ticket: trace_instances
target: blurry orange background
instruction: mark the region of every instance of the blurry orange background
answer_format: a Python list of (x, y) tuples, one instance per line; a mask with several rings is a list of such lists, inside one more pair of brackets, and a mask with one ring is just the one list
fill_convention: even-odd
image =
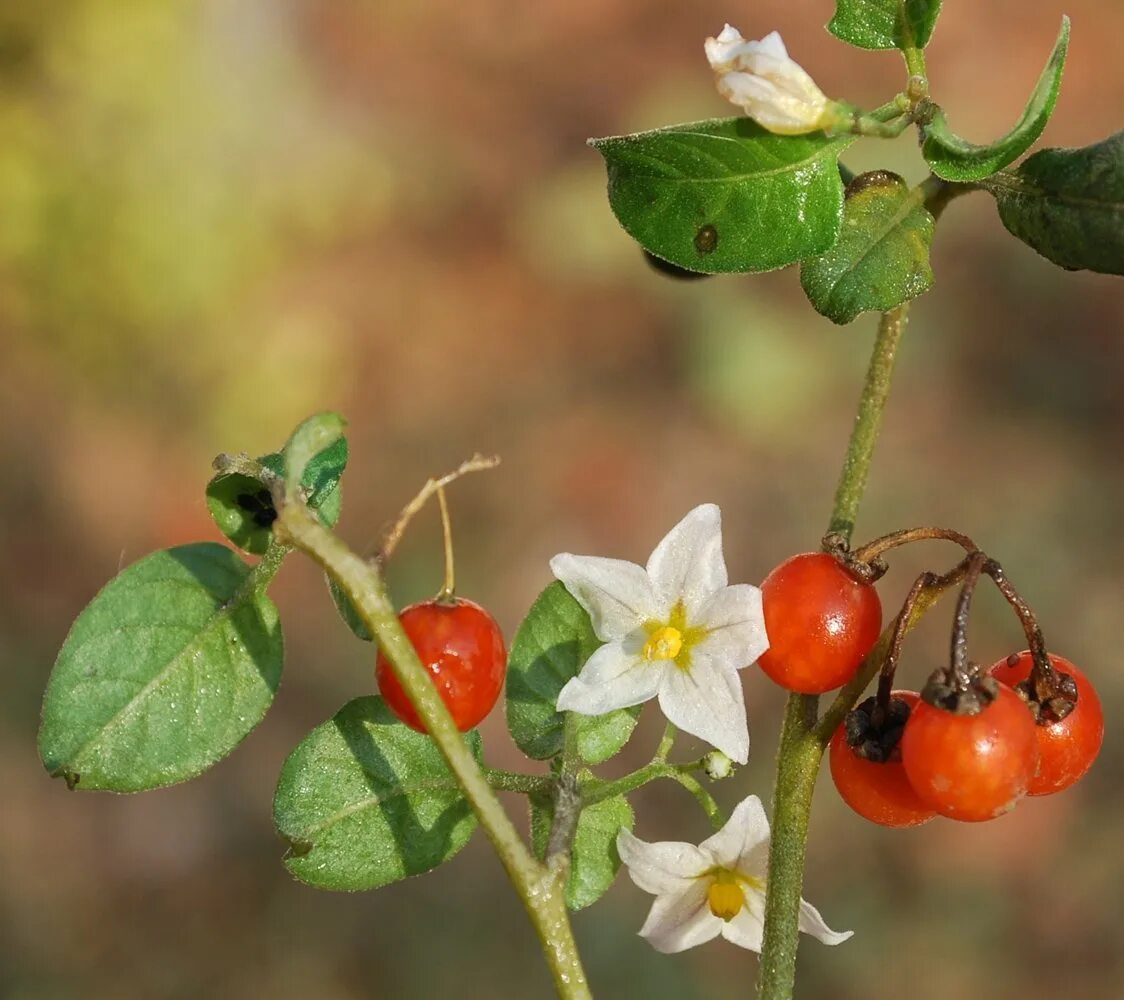
[[(548, 578), (547, 559), (561, 549), (643, 560), (663, 532), (699, 501), (721, 503), (732, 579), (755, 582), (785, 556), (819, 543), (875, 325), (871, 316), (837, 329), (805, 305), (795, 271), (679, 284), (655, 275), (610, 216), (601, 162), (584, 138), (726, 114), (701, 50), (727, 19), (753, 38), (775, 28), (827, 93), (873, 107), (902, 87), (901, 58), (849, 49), (822, 31), (833, 4), (566, 0), (553, 3), (255, 0), (178, 3), (5, 0), (0, 13), (0, 923), (0, 995), (25, 1000), (56, 998), (548, 996), (550, 987), (533, 935), (483, 836), (440, 871), (373, 893), (339, 897), (304, 888), (286, 875), (270, 817), (273, 783), (287, 751), (350, 698), (373, 690), (373, 654), (338, 623), (317, 570), (294, 557), (274, 588), (287, 633), (286, 679), (268, 717), (231, 758), (191, 784), (131, 797), (70, 793), (39, 766), (34, 740), (42, 687), (71, 620), (117, 569), (156, 548), (217, 536), (202, 502), (211, 457), (221, 450), (271, 451), (312, 410), (338, 408), (352, 423), (342, 534), (362, 547), (428, 477), (475, 451), (501, 453), (503, 466), (453, 488), (461, 592), (490, 606), (509, 635)], [(1124, 976), (1124, 740), (1121, 735), (1124, 287), (1117, 278), (1061, 272), (1006, 235), (986, 194), (956, 201), (941, 220), (934, 251), (935, 290), (915, 304), (857, 538), (921, 522), (957, 526), (998, 557), (1042, 617), (1050, 646), (1083, 666), (1101, 687), (1109, 727), (1101, 760), (1082, 786), (979, 827), (941, 822), (895, 834), (859, 821), (823, 781), (813, 817), (806, 895), (855, 939), (837, 950), (808, 941), (800, 953), (798, 995), (849, 1000), (907, 988), (911, 998), (1108, 998)], [(928, 54), (933, 93), (961, 133), (983, 142), (1016, 120), (1054, 40), (1061, 11), (1054, 2), (948, 2)], [(622, 877), (602, 902), (574, 919), (598, 996), (713, 998), (750, 995), (756, 958), (718, 941), (680, 957), (659, 956), (635, 935), (651, 900)], [(1124, 5), (1068, 0), (1074, 31), (1061, 99), (1044, 139), (1050, 145), (1087, 145), (1124, 125)], [(752, 668), (744, 675), (754, 749), (749, 766), (715, 792), (728, 806), (752, 790), (768, 799), (781, 696)], [(439, 531), (432, 513), (417, 523), (391, 571), (401, 604), (435, 591), (441, 580)], [(706, 823), (680, 789), (649, 787), (635, 797), (640, 837), (701, 839)], [(1022, 645), (1016, 622), (989, 592), (978, 600), (972, 652), (987, 663)], [(913, 138), (855, 146), (848, 165), (924, 176)], [(938, 544), (899, 556), (881, 588), (891, 610), (921, 568), (945, 569), (955, 556)], [(904, 675), (917, 684), (946, 653), (947, 607), (908, 644)], [(482, 728), (492, 764), (520, 766), (498, 711)], [(659, 725), (650, 709), (616, 770), (651, 755)]]

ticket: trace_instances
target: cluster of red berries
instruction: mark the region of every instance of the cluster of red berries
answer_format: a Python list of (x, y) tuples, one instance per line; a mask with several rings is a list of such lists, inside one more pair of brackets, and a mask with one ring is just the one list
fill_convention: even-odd
[[(1047, 795), (1073, 785), (1092, 765), (1103, 739), (1103, 713), (1095, 689), (1080, 670), (1064, 658), (1050, 655), (1051, 685), (1041, 685), (1029, 651), (999, 661), (964, 689), (952, 691), (938, 673), (924, 692), (893, 691), (887, 699), (869, 699), (852, 712), (830, 739), (830, 772), (841, 796), (857, 813), (878, 824), (893, 827), (913, 826), (939, 815), (965, 821), (985, 821), (1009, 811), (1024, 795)], [(874, 584), (858, 579), (835, 557), (824, 552), (796, 555), (772, 571), (762, 585), (765, 624), (771, 647), (758, 662), (767, 675), (787, 690), (811, 694), (834, 690), (850, 681), (878, 639), (883, 613)]]

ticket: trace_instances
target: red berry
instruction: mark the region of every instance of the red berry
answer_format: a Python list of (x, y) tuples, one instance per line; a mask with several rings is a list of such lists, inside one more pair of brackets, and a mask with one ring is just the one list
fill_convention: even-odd
[[(889, 827), (909, 827), (925, 823), (936, 815), (935, 811), (922, 802), (907, 779), (901, 761), (900, 745), (893, 747), (885, 761), (877, 761), (861, 757), (847, 741), (846, 724), (840, 724), (830, 741), (829, 761), (832, 778), (841, 797), (855, 812), (874, 823)], [(920, 699), (916, 692), (894, 691), (891, 698), (905, 703), (911, 712)]]
[[(506, 668), (506, 650), (501, 630), (493, 618), (480, 606), (460, 597), (451, 601), (429, 600), (408, 607), (400, 613), (399, 620), (461, 732), (471, 730), (489, 714), (502, 690)], [(400, 720), (421, 733), (426, 730), (394, 674), (384, 654), (380, 650), (377, 660), (376, 675), (380, 692), (389, 707)]]
[[(1103, 740), (1104, 724), (1102, 707), (1095, 689), (1084, 674), (1069, 661), (1059, 656), (1049, 655), (1049, 661), (1056, 671), (1072, 676), (1077, 688), (1076, 704), (1072, 711), (1058, 722), (1044, 714), (1035, 727), (1039, 752), (1039, 765), (1027, 792), (1031, 795), (1044, 795), (1063, 790), (1076, 782), (1088, 771), (1098, 754)], [(1011, 687), (1029, 678), (1034, 663), (1028, 650), (992, 665), (990, 672), (997, 680)]]
[(757, 661), (771, 679), (788, 690), (811, 694), (837, 689), (851, 679), (879, 636), (883, 613), (875, 586), (855, 580), (829, 553), (806, 553), (792, 557), (770, 572), (761, 586), (766, 632), (771, 646)]
[(921, 800), (943, 816), (966, 821), (985, 821), (1009, 811), (1026, 792), (1037, 766), (1038, 752), (1034, 720), (1024, 702), (1008, 687), (999, 683), (997, 696), (977, 714), (958, 714), (920, 701), (912, 712), (901, 739), (902, 762), (907, 778)]

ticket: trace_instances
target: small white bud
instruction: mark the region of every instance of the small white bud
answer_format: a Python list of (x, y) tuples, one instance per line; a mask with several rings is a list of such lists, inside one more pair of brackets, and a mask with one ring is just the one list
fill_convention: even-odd
[(728, 777), (733, 773), (734, 767), (733, 761), (725, 754), (717, 750), (713, 750), (703, 757), (703, 770), (711, 780), (720, 780)]
[(745, 40), (735, 28), (727, 24), (717, 38), (707, 38), (704, 47), (707, 58), (717, 77), (717, 87), (720, 93), (769, 131), (780, 134), (801, 134), (821, 129), (835, 121), (833, 105), (799, 64), (790, 58), (779, 33), (774, 31), (759, 41)]

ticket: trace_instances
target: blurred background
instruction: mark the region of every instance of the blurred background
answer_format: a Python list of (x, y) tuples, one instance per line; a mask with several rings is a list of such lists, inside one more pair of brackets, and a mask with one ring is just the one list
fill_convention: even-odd
[[(476, 451), (501, 453), (504, 464), (453, 489), (460, 592), (489, 605), (510, 635), (548, 577), (547, 559), (561, 549), (638, 559), (695, 503), (721, 503), (732, 579), (754, 582), (789, 554), (816, 546), (825, 523), (876, 320), (837, 329), (804, 304), (796, 271), (677, 284), (652, 272), (606, 208), (603, 167), (585, 138), (731, 113), (715, 93), (701, 43), (730, 19), (752, 38), (776, 27), (827, 93), (874, 107), (902, 86), (900, 57), (852, 50), (823, 32), (832, 3), (510, 2), (249, 0), (159, 4), (135, 0), (4, 0), (0, 10), (0, 797), (0, 996), (17, 1000), (57, 998), (549, 996), (549, 980), (520, 907), (482, 835), (441, 871), (366, 895), (319, 894), (287, 876), (270, 816), (273, 781), (286, 754), (308, 730), (373, 685), (373, 654), (337, 621), (318, 572), (294, 557), (273, 588), (286, 627), (287, 673), (271, 713), (233, 756), (193, 783), (131, 797), (70, 793), (41, 769), (34, 745), (42, 687), (71, 620), (116, 570), (156, 548), (217, 536), (202, 502), (212, 456), (223, 450), (272, 451), (310, 411), (337, 408), (349, 417), (352, 451), (341, 532), (362, 547), (426, 479)], [(1121, 667), (1124, 285), (1117, 279), (1058, 270), (1006, 235), (987, 195), (956, 201), (941, 221), (934, 252), (936, 291), (916, 303), (856, 539), (928, 522), (961, 528), (997, 557), (1042, 616), (1050, 646), (1087, 669), (1102, 691), (1109, 727), (1101, 761), (1080, 787), (978, 827), (938, 821), (914, 831), (884, 832), (848, 812), (826, 779), (817, 793), (805, 894), (854, 941), (832, 950), (810, 941), (800, 950), (799, 995), (859, 1000), (907, 978), (911, 998), (1114, 997), (1124, 970), (1124, 751)], [(1053, 0), (948, 1), (929, 52), (933, 92), (961, 133), (984, 142), (1015, 121), (1055, 38), (1061, 10)], [(719, 998), (750, 995), (757, 958), (718, 941), (676, 958), (657, 955), (636, 934), (651, 900), (624, 879), (574, 922), (598, 996)], [(1124, 125), (1124, 4), (1068, 0), (1074, 39), (1049, 145), (1086, 145)], [(744, 675), (754, 749), (750, 765), (716, 792), (727, 806), (753, 790), (768, 799), (781, 698), (753, 669)], [(415, 525), (391, 572), (401, 604), (434, 593), (441, 580), (439, 528), (432, 512)], [(649, 787), (635, 798), (640, 837), (701, 839), (706, 824), (682, 789)], [(988, 663), (1023, 645), (1015, 620), (986, 592), (974, 620), (973, 655)], [(956, 554), (937, 544), (899, 555), (880, 590), (890, 614), (919, 570), (948, 568)], [(944, 654), (950, 609), (944, 606), (908, 645), (904, 676), (918, 684)], [(923, 176), (912, 138), (851, 149), (848, 165)], [(519, 767), (499, 711), (482, 729), (492, 764)], [(613, 772), (649, 757), (660, 728), (651, 708)]]

